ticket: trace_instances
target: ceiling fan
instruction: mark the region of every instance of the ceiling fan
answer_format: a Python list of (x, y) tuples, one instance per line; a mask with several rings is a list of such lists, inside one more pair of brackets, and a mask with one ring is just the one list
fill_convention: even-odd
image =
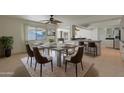
[(42, 20), (41, 22), (45, 24), (55, 24), (62, 23), (62, 21), (57, 20), (52, 17), (55, 15), (50, 15), (50, 19), (48, 20)]

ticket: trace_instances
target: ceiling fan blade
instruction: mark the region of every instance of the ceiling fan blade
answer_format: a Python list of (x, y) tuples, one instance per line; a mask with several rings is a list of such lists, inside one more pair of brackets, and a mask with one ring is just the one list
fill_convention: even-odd
[(44, 21), (50, 21), (48, 20), (41, 20)]
[(56, 20), (53, 21), (57, 23), (62, 23), (62, 21)]
[(49, 24), (51, 22), (47, 22), (44, 24)]
[(50, 22), (53, 24), (57, 24), (58, 23), (54, 21)]
[(47, 23), (51, 21), (49, 20), (41, 20), (40, 22), (44, 24), (45, 24)]
[(47, 22), (51, 20), (49, 20), (41, 20), (41, 22)]

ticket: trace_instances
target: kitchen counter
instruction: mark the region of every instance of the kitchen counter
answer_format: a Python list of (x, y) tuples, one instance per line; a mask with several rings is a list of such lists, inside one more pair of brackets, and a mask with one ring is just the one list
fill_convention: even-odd
[(97, 55), (100, 56), (101, 54), (101, 42), (103, 41), (99, 40), (71, 40), (74, 42), (78, 43), (82, 41), (82, 42), (87, 43), (91, 42), (95, 42), (95, 43), (97, 47)]
[(120, 41), (120, 52), (122, 60), (124, 61), (124, 41)]
[(76, 41), (81, 42), (79, 41), (88, 42), (101, 42), (101, 40), (73, 40), (71, 41)]

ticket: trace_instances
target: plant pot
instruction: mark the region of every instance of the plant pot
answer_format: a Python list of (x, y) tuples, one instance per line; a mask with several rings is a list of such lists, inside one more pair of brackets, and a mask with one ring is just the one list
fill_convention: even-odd
[(6, 48), (5, 51), (5, 57), (10, 57), (11, 55), (11, 48)]

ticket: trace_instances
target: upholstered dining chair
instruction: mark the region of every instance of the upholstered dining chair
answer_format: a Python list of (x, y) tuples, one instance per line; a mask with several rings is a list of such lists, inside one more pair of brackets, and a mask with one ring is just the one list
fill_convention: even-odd
[(84, 43), (83, 41), (79, 41), (79, 45), (81, 46), (85, 44)]
[(79, 41), (79, 46), (84, 46), (84, 54), (87, 50), (87, 44), (84, 43), (84, 41)]
[(96, 42), (89, 42), (88, 45), (88, 52), (92, 54), (92, 52), (94, 56), (97, 56), (97, 47), (95, 43)]
[(69, 47), (73, 45), (69, 44), (66, 44), (65, 48), (66, 47), (68, 47), (64, 52), (65, 55), (70, 55), (74, 54), (75, 50), (75, 47), (69, 48)]
[(32, 59), (34, 56), (33, 51), (31, 49), (29, 44), (26, 44), (26, 48), (28, 56), (27, 60), (27, 64), (30, 56), (31, 60), (30, 67), (32, 66)]
[(81, 63), (82, 71), (83, 69), (82, 59), (83, 57), (83, 51), (84, 47), (80, 46), (79, 48), (78, 46), (78, 49), (76, 53), (72, 55), (68, 56), (65, 57), (65, 73), (67, 68), (67, 63), (69, 62), (75, 64), (76, 76), (77, 77), (78, 76), (77, 71), (77, 64), (80, 63)]
[(33, 47), (33, 51), (36, 61), (34, 70), (36, 70), (37, 64), (38, 62), (40, 65), (40, 76), (42, 76), (42, 64), (45, 64), (51, 62), (51, 69), (53, 73), (53, 66), (52, 57), (48, 56), (46, 56), (46, 57), (41, 55), (37, 47)]

